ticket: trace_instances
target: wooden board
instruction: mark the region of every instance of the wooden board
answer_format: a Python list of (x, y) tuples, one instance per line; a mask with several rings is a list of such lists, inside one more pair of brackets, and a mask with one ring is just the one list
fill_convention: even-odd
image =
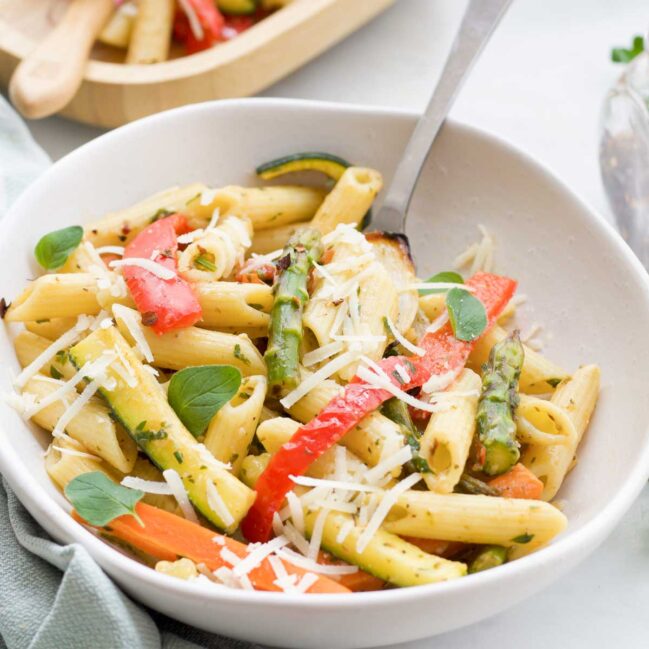
[[(186, 104), (216, 99), (248, 96), (256, 93), (297, 69), (357, 29), (391, 5), (396, 0), (294, 0), (289, 5), (273, 14), (233, 40), (192, 56), (183, 56), (152, 66), (128, 65), (119, 62), (124, 53), (109, 47), (96, 46), (87, 67), (83, 84), (74, 98), (61, 114), (74, 120), (105, 127), (114, 127), (153, 113)], [(0, 82), (6, 86), (16, 65), (53, 26), (65, 10), (67, 0), (0, 0)]]

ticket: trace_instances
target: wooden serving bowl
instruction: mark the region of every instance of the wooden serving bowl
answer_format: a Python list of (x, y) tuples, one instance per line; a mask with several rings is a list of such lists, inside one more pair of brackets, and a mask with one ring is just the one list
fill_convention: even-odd
[[(248, 96), (254, 94), (295, 70), (360, 27), (392, 4), (395, 0), (292, 0), (294, 1), (232, 40), (195, 55), (181, 56), (178, 50), (169, 61), (153, 65), (128, 65), (120, 62), (124, 52), (99, 44), (95, 45), (81, 87), (73, 99), (60, 113), (64, 116), (82, 122), (105, 127), (114, 127), (147, 115), (182, 105), (214, 99)], [(63, 14), (68, 0), (0, 0), (0, 81), (6, 86), (16, 66), (48, 32)]]

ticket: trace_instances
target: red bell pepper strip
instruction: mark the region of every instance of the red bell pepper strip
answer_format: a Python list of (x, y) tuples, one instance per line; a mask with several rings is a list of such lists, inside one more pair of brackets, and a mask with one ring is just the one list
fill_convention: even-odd
[(174, 38), (183, 43), (187, 54), (192, 54), (210, 48), (215, 44), (224, 40), (223, 29), (225, 25), (225, 19), (212, 0), (187, 0), (197, 17), (203, 32), (203, 38), (197, 38), (190, 26), (190, 22), (185, 12), (180, 7), (176, 13), (174, 21)]
[[(166, 280), (145, 269), (134, 266), (124, 266), (123, 274), (129, 290), (144, 321), (159, 335), (171, 330), (191, 326), (201, 319), (202, 315), (201, 307), (189, 283), (179, 276)], [(125, 248), (124, 259), (133, 258), (151, 259), (153, 252), (157, 251), (154, 261), (162, 266), (172, 270), (177, 270), (176, 253), (178, 249), (177, 235), (189, 231), (185, 217), (179, 214), (173, 214), (150, 225), (136, 236)]]
[[(302, 475), (322, 454), (336, 443), (363, 418), (393, 396), (389, 391), (368, 387), (357, 376), (346, 386), (343, 393), (331, 400), (313, 420), (299, 429), (293, 436), (272, 458), (256, 484), (257, 498), (240, 526), (244, 534), (250, 541), (265, 541), (270, 537), (273, 515), (281, 506), (287, 492), (294, 488), (290, 475)], [(425, 334), (419, 344), (427, 353), (422, 357), (393, 356), (384, 359), (378, 364), (400, 389), (407, 390), (421, 386), (433, 375), (440, 375), (453, 371), (461, 372), (475, 343), (458, 340), (454, 335), (450, 323), (438, 331)], [(485, 273), (477, 273), (465, 283), (474, 290), (473, 295), (484, 303), (488, 321), (486, 330), (492, 326), (515, 292), (517, 283), (512, 279)], [(401, 385), (393, 373), (397, 363), (408, 367), (411, 378), (409, 383)]]

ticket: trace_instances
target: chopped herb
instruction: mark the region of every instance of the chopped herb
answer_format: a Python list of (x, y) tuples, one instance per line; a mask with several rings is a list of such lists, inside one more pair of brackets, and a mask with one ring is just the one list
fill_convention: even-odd
[(179, 464), (182, 464), (184, 460), (184, 458), (181, 452), (179, 451), (174, 451), (174, 456)]
[(237, 342), (234, 346), (234, 348), (233, 353), (235, 358), (236, 358), (242, 362), (247, 365), (249, 365), (252, 363), (250, 361), (241, 350), (241, 346)]
[(56, 353), (55, 357), (57, 362), (60, 364), (64, 365), (68, 360), (69, 356), (68, 357), (68, 352), (65, 350), (61, 350)]
[(247, 392), (242, 392), (238, 395), (240, 399), (246, 400), (250, 398), (253, 395)]
[(546, 379), (546, 383), (548, 383), (551, 387), (555, 388), (561, 383), (562, 379), (558, 378), (549, 378), (551, 379)]
[(395, 369), (391, 374), (400, 385), (402, 385), (404, 384), (404, 380), (400, 374)]
[(186, 201), (185, 205), (190, 205), (190, 204), (201, 196), (202, 192), (200, 192), (195, 195), (196, 196), (191, 197), (188, 201)]
[(192, 434), (197, 437), (203, 434), (214, 414), (238, 392), (241, 384), (241, 373), (237, 368), (226, 365), (205, 365), (186, 368), (175, 373), (169, 383), (168, 398), (169, 403), (183, 423)]
[(58, 380), (62, 378), (63, 378), (63, 374), (53, 365), (51, 365), (50, 368), (50, 375), (53, 379), (57, 379)]
[(261, 304), (255, 303), (251, 303), (247, 306), (249, 306), (254, 309), (262, 311), (264, 310), (264, 306)]
[(140, 432), (135, 433), (133, 437), (138, 444), (145, 442), (147, 442), (165, 439), (168, 437), (167, 431), (162, 428), (157, 431), (143, 430)]
[(515, 537), (512, 539), (512, 542), (520, 544), (526, 544), (533, 540), (534, 536), (533, 534), (529, 534), (525, 533)]
[(38, 324), (43, 324), (49, 322), (49, 319), (40, 319), (35, 321), (37, 325)]
[(634, 37), (630, 48), (613, 48), (611, 51), (611, 61), (617, 63), (627, 63), (633, 60), (633, 59), (644, 51), (644, 41), (642, 36), (636, 35)]
[(64, 265), (70, 255), (79, 245), (83, 237), (83, 228), (80, 226), (72, 226), (48, 233), (40, 239), (35, 248), (34, 253), (37, 261), (44, 268), (50, 270), (54, 270), (59, 268)]
[(142, 313), (141, 321), (144, 326), (152, 326), (156, 324), (158, 320), (158, 316), (154, 311), (150, 311)]
[(211, 261), (204, 256), (200, 255), (194, 259), (195, 266), (202, 268), (207, 271), (212, 272), (216, 271), (216, 265)]
[(95, 471), (82, 474), (76, 477), (67, 484), (64, 490), (66, 496), (80, 516), (86, 521), (92, 525), (103, 527), (119, 516), (133, 515), (142, 526), (143, 524), (135, 510), (136, 504), (145, 496), (143, 491), (131, 489), (117, 484), (100, 471)]
[(5, 298), (0, 298), (0, 319), (4, 319), (5, 316), (11, 304), (7, 302)]
[[(461, 275), (452, 271), (444, 271), (434, 275), (426, 280), (426, 283), (443, 283), (464, 284), (464, 281)], [(442, 293), (446, 291), (446, 289), (419, 289), (418, 293), (421, 296), (432, 294)]]
[(125, 242), (127, 239), (128, 238), (124, 235), (119, 235), (118, 238), (120, 242)]

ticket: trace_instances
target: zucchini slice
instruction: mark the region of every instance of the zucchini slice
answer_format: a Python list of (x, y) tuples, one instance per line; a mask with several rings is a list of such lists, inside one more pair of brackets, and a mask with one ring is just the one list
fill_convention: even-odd
[(257, 167), (256, 172), (259, 177), (265, 180), (270, 180), (289, 173), (303, 171), (318, 171), (336, 181), (341, 177), (344, 172), (351, 164), (345, 160), (334, 155), (320, 152), (304, 152), (278, 158)]
[(257, 9), (259, 4), (258, 0), (217, 0), (218, 9), (224, 13), (230, 15), (248, 15), (254, 13)]
[[(147, 372), (127, 342), (114, 326), (107, 329), (98, 329), (70, 349), (70, 357), (75, 367), (80, 368), (85, 364), (97, 360), (106, 352), (117, 351), (123, 363), (128, 363), (136, 380), (135, 388), (128, 384), (112, 365), (106, 371), (108, 376), (116, 381), (114, 389), (100, 388), (99, 392), (107, 402), (115, 417), (131, 435), (138, 445), (161, 470), (172, 469), (178, 472), (190, 499), (200, 512), (217, 527), (231, 533), (235, 530), (254, 501), (255, 493), (217, 462), (211, 461), (209, 451), (203, 448), (183, 425), (169, 404), (165, 394), (151, 373)], [(218, 495), (230, 513), (227, 521), (223, 511), (216, 511), (208, 493), (208, 483), (213, 484)]]

